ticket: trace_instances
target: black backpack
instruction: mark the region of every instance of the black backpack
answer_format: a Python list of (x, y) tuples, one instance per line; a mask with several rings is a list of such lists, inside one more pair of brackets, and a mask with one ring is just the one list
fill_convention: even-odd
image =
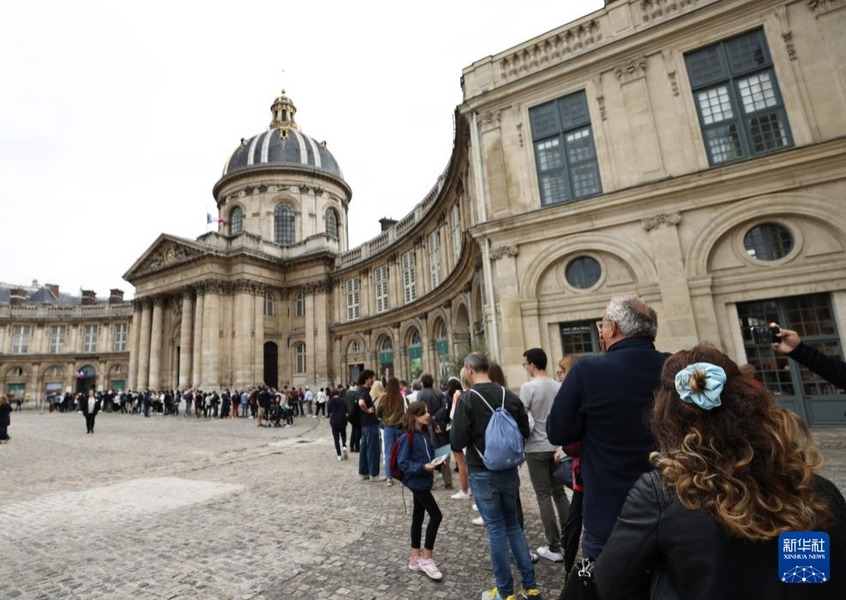
[(349, 390), (346, 393), (345, 400), (347, 404), (348, 411), (347, 420), (352, 426), (360, 426), (361, 410), (359, 405), (357, 391)]

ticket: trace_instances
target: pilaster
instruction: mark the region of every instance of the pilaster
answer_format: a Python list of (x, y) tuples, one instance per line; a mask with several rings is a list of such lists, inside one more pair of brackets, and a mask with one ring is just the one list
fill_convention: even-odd
[(191, 377), (193, 353), (192, 346), (193, 338), (194, 316), (194, 297), (192, 291), (187, 288), (183, 290), (180, 333), (179, 366), (178, 381), (178, 389), (183, 390), (190, 386), (191, 382)]

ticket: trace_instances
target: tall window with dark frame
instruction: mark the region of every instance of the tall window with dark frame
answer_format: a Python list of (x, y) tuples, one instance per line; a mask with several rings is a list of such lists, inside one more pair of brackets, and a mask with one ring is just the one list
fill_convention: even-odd
[(305, 292), (301, 290), (297, 293), (295, 300), (295, 317), (300, 318), (305, 316)]
[(236, 206), (229, 212), (229, 235), (233, 236), (241, 233), (243, 229), (243, 211), (240, 207)]
[(569, 201), (601, 193), (602, 189), (589, 112), (585, 92), (580, 91), (530, 109), (530, 117), (534, 150), (540, 190), (541, 205), (549, 205)]
[(710, 165), (715, 165), (775, 151), (793, 145), (787, 118), (764, 33), (761, 28), (684, 55)]
[(333, 208), (328, 208), (325, 213), (325, 227), (327, 236), (331, 239), (339, 240), (339, 233), (338, 216), (336, 212)]
[(388, 285), (389, 281), (389, 271), (387, 265), (382, 265), (374, 269), (374, 279), (376, 308), (376, 312), (379, 313), (386, 311), (389, 307)]
[(294, 244), (296, 239), (295, 232), (295, 218), (294, 211), (291, 205), (287, 203), (280, 203), (275, 207), (274, 214), (274, 239), (276, 243), (284, 245), (290, 245)]

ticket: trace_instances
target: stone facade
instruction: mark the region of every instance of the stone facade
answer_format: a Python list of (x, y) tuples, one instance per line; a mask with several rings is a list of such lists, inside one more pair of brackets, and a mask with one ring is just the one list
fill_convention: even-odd
[(35, 283), (28, 287), (0, 285), (0, 391), (13, 397), (22, 397), (29, 401), (40, 402), (49, 394), (80, 391), (92, 388), (100, 390), (124, 389), (127, 383), (129, 356), (128, 339), (132, 314), (132, 304), (124, 301), (122, 290), (113, 290), (108, 301), (97, 300), (93, 291), (83, 291), (79, 297), (61, 293), (56, 285), (39, 286)]
[(416, 209), (358, 248), (348, 249), (346, 217), (352, 195), (327, 148), (297, 131), (293, 103), (283, 94), (273, 103), (269, 132), (242, 141), (213, 190), (221, 216), (218, 230), (190, 241), (163, 234), (124, 276), (136, 286), (127, 378), (131, 387), (238, 387), (260, 382), (318, 386), (350, 380), (364, 367), (410, 380), (423, 369), (445, 375), (469, 347), (484, 347), (501, 362), (512, 385), (522, 383), (521, 354), (527, 347), (542, 346), (550, 357), (599, 351), (594, 324), (612, 295), (637, 293), (657, 308), (660, 323), (657, 346), (672, 351), (707, 339), (743, 363), (755, 364), (765, 385), (814, 425), (843, 422), (843, 393), (752, 341), (748, 327), (774, 321), (798, 330), (805, 341), (842, 356), (839, 330), (846, 325), (846, 219), (838, 206), (846, 193), (846, 49), (840, 37), (846, 26), (846, 2), (795, 0), (618, 0), (583, 18), (466, 67), (461, 78), (465, 101), (456, 110), (454, 147), (449, 165)]

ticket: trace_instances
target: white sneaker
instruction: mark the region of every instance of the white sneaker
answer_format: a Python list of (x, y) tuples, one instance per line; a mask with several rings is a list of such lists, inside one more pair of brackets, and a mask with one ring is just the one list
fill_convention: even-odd
[(468, 490), (468, 492), (464, 492), (463, 490), (460, 490), (454, 494), (450, 496), (451, 499), (460, 500), (466, 500), (471, 498), (472, 497)]
[(478, 508), (476, 504), (474, 502), (472, 505), (472, 510), (477, 511), (478, 513)]
[(472, 524), (481, 526), (485, 524), (484, 523), (483, 518), (481, 516), (474, 518), (471, 522)]
[(564, 558), (563, 553), (550, 550), (549, 546), (542, 546), (537, 548), (537, 554), (542, 557), (553, 562), (563, 562)]
[(443, 578), (443, 576), (436, 565), (433, 559), (427, 559), (422, 557), (418, 559), (418, 567), (423, 572), (431, 579), (435, 580), (439, 580)]
[(344, 460), (347, 460), (348, 458), (348, 452), (346, 447), (345, 446), (342, 450), (342, 455)]
[(342, 461), (342, 456), (340, 455), (338, 455), (337, 458), (338, 461)]

